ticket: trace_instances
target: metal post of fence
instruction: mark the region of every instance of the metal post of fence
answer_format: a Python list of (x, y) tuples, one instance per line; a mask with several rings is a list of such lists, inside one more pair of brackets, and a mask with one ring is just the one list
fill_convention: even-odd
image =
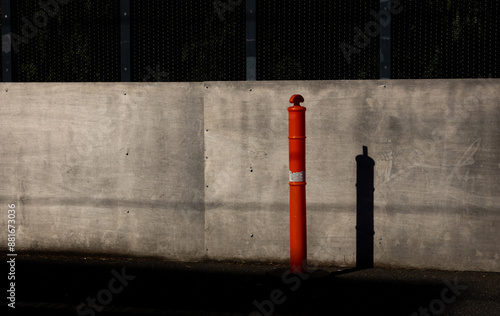
[(246, 3), (246, 81), (256, 81), (256, 0), (247, 0)]
[(379, 36), (380, 50), (380, 70), (379, 75), (380, 79), (391, 79), (391, 19), (390, 10), (391, 0), (380, 0), (380, 12), (384, 11), (390, 13), (386, 15), (380, 14), (379, 15), (380, 32)]
[(130, 0), (120, 0), (121, 24), (121, 80), (123, 82), (131, 82), (131, 63), (130, 40)]
[(11, 33), (11, 0), (1, 0), (1, 9), (2, 14), (1, 18), (2, 24), (1, 30), (2, 38), (2, 80), (5, 82), (12, 82), (12, 56)]

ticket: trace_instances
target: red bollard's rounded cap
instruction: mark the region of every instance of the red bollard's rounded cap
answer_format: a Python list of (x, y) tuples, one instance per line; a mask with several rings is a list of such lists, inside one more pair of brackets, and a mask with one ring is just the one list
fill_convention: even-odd
[(289, 101), (289, 102), (294, 104), (295, 105), (301, 106), (299, 105), (301, 104), (299, 103), (304, 102), (304, 98), (299, 94), (295, 94), (293, 95), (292, 95)]

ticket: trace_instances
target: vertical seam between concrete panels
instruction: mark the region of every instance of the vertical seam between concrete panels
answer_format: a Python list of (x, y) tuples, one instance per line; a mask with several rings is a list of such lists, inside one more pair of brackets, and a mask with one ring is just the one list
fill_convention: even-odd
[(208, 258), (208, 253), (207, 248), (208, 244), (207, 231), (207, 203), (206, 198), (207, 200), (206, 193), (207, 186), (206, 177), (207, 168), (206, 159), (206, 142), (205, 111), (205, 103), (206, 91), (208, 88), (207, 82), (201, 82), (201, 87), (199, 88), (203, 90), (201, 91), (202, 113), (202, 121), (203, 119), (202, 128), (202, 143), (203, 151), (202, 149), (203, 155), (202, 157), (203, 161), (203, 207), (204, 231), (203, 254), (202, 258)]

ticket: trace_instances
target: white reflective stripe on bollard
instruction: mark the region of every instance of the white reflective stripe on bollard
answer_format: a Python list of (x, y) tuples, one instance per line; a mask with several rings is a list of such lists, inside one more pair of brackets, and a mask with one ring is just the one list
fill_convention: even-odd
[(305, 171), (298, 172), (294, 173), (291, 171), (289, 171), (289, 182), (304, 182), (305, 180)]

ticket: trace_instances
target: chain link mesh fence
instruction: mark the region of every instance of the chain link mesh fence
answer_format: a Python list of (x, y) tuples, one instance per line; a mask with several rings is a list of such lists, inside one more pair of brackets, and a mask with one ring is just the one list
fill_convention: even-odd
[[(256, 0), (257, 80), (305, 80), (380, 79), (380, 23), (389, 23), (379, 20), (381, 0)], [(136, 82), (147, 81), (239, 81), (246, 79), (246, 0), (132, 0), (130, 8), (131, 80)], [(11, 0), (13, 81), (81, 81), (85, 82), (120, 81), (121, 52), (120, 47), (120, 0), (43, 0), (39, 1)], [(499, 27), (500, 1), (494, 0), (390, 0), (399, 4), (402, 11), (390, 15), (391, 79), (450, 78), (499, 78), (500, 64), (498, 57), (500, 50)]]
[(500, 77), (500, 62), (498, 57), (500, 52), (499, 26), (500, 22), (500, 1), (494, 0), (487, 0), (481, 1), (471, 0), (440, 1), (436, 0), (409, 0), (401, 2), (403, 6), (403, 11), (392, 19), (392, 45), (393, 49), (392, 72), (392, 78), (406, 79), (445, 78), (473, 78)]
[(379, 46), (377, 37), (367, 37), (367, 45), (346, 57), (344, 51), (355, 45), (358, 29), (363, 31), (366, 24), (374, 19), (370, 12), (377, 12), (379, 8), (379, 0), (320, 1), (288, 0), (259, 0), (257, 4), (257, 78), (261, 80), (319, 80), (342, 79), (377, 79), (379, 72)]
[(98, 1), (93, 0), (49, 1), (15, 0), (11, 3), (13, 81), (50, 82), (120, 81), (120, 20), (119, 1), (115, 0)]
[(133, 0), (131, 4), (132, 81), (202, 81), (245, 80), (245, 1), (233, 1), (233, 6), (228, 8), (220, 6), (227, 2), (191, 0), (172, 1), (158, 0)]

